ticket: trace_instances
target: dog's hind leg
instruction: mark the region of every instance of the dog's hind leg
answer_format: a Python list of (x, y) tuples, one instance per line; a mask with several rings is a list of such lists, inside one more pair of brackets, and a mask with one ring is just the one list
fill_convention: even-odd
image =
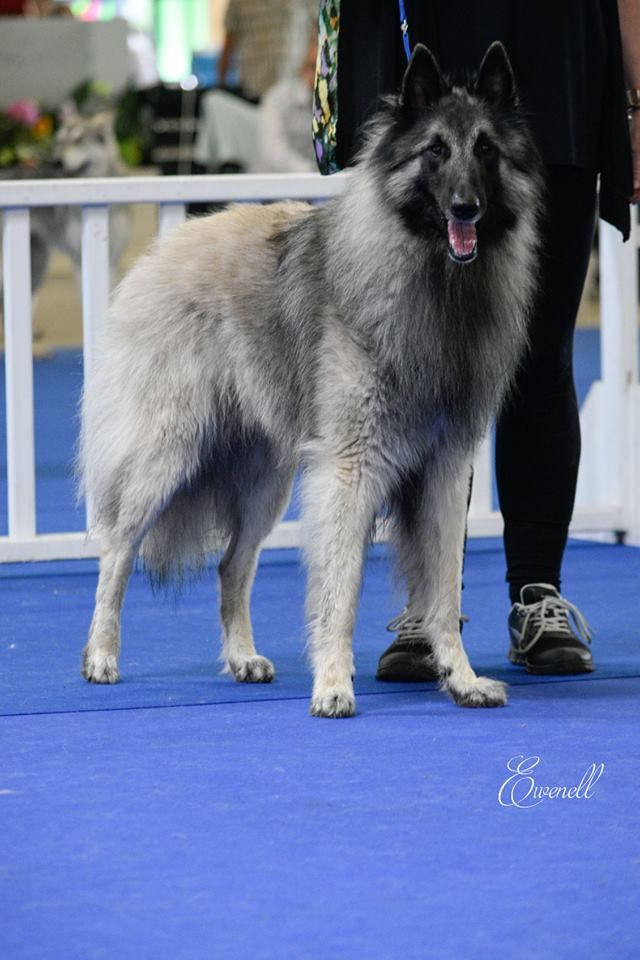
[[(145, 457), (139, 450), (137, 461), (124, 461), (117, 470), (113, 469), (110, 483), (101, 488), (99, 505), (101, 548), (100, 568), (94, 613), (89, 632), (89, 639), (83, 653), (82, 674), (89, 682), (112, 683), (119, 681), (118, 658), (120, 650), (120, 615), (126, 587), (137, 554), (144, 537), (188, 477), (193, 474), (197, 460), (197, 446), (195, 440), (188, 441), (184, 436), (178, 441), (172, 438), (171, 457), (167, 451), (166, 431), (163, 451), (162, 442), (150, 443)], [(95, 495), (96, 485), (89, 486), (89, 493)]]
[(132, 569), (140, 538), (136, 541), (121, 541), (103, 549), (100, 561), (100, 571), (96, 597), (95, 609), (89, 632), (89, 640), (83, 652), (82, 673), (86, 680), (95, 683), (116, 683), (119, 679), (118, 660), (120, 649), (120, 613), (128, 580)]
[[(103, 530), (99, 574), (94, 613), (89, 632), (88, 642), (83, 652), (82, 674), (88, 681), (96, 683), (114, 683), (119, 680), (118, 661), (120, 649), (120, 615), (126, 589), (135, 559), (145, 534), (163, 509), (169, 497), (153, 497), (149, 494), (138, 504), (130, 504), (126, 512), (121, 504), (121, 515), (111, 528)], [(149, 491), (153, 489), (152, 477), (150, 471), (148, 475)]]
[(223, 647), (221, 657), (227, 670), (239, 682), (270, 682), (274, 675), (273, 665), (267, 658), (259, 655), (255, 648), (249, 608), (251, 592), (262, 541), (277, 522), (289, 499), (294, 471), (294, 466), (272, 466), (269, 452), (264, 460), (259, 449), (255, 450), (244, 474), (237, 498), (235, 528), (219, 567), (221, 617), (223, 630)]
[(408, 616), (423, 624), (424, 635), (431, 649), (434, 665), (439, 675), (442, 687), (458, 705), (480, 707), (501, 706), (506, 703), (506, 687), (502, 682), (476, 676), (469, 663), (460, 634), (461, 579), (469, 480), (469, 466), (456, 455), (455, 460), (432, 461), (419, 477), (412, 478), (402, 495), (396, 525), (400, 563), (407, 578), (409, 591)]
[[(118, 659), (120, 651), (120, 615), (126, 589), (136, 556), (145, 534), (162, 509), (166, 500), (146, 495), (139, 504), (120, 504), (120, 514), (110, 528), (103, 525), (100, 567), (94, 613), (89, 632), (88, 642), (83, 652), (82, 673), (86, 680), (96, 683), (114, 683), (119, 680)], [(152, 478), (149, 472), (149, 492), (153, 489)]]

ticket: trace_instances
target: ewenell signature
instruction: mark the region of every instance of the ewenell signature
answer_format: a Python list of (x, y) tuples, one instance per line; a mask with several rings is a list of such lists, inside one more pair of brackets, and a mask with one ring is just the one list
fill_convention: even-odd
[(498, 790), (498, 803), (506, 807), (531, 808), (550, 800), (584, 800), (591, 799), (596, 784), (603, 774), (605, 763), (592, 763), (584, 773), (579, 781), (571, 785), (548, 785), (540, 782), (536, 769), (541, 762), (540, 757), (519, 755), (510, 759), (506, 765), (510, 773)]

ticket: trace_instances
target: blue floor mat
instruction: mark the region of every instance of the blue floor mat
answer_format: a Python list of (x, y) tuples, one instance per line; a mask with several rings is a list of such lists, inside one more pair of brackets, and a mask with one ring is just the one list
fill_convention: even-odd
[[(0, 714), (68, 711), (233, 702), (258, 699), (307, 698), (311, 684), (304, 649), (304, 573), (293, 552), (271, 551), (259, 568), (252, 604), (257, 649), (276, 663), (277, 679), (272, 685), (247, 686), (220, 675), (216, 580), (213, 569), (186, 590), (182, 599), (154, 593), (140, 572), (132, 577), (123, 613), (121, 683), (115, 687), (89, 686), (79, 676), (80, 653), (91, 617), (98, 565), (92, 562), (0, 566), (0, 589), (6, 597), (0, 616)], [(640, 676), (640, 647), (632, 642), (636, 634), (636, 619), (628, 619), (631, 584), (640, 582), (640, 550), (575, 542), (567, 552), (565, 581), (568, 594), (586, 613), (597, 633), (595, 651), (600, 677)], [(541, 682), (505, 661), (507, 639), (505, 621), (507, 610), (502, 551), (496, 540), (480, 540), (469, 543), (463, 607), (472, 620), (464, 628), (465, 644), (475, 669), (515, 684)], [(387, 621), (402, 608), (402, 597), (393, 590), (391, 566), (383, 548), (376, 548), (368, 564), (356, 628), (357, 692), (379, 694), (382, 686), (374, 680), (377, 657), (390, 640), (384, 629)]]
[[(495, 540), (469, 543), (464, 592), (465, 645), (476, 670), (510, 682), (510, 703), (505, 710), (462, 710), (431, 685), (378, 684), (374, 677), (377, 658), (390, 639), (383, 626), (402, 606), (384, 547), (370, 551), (356, 630), (358, 716), (346, 721), (322, 721), (307, 716), (311, 680), (304, 649), (304, 574), (295, 551), (267, 552), (258, 572), (252, 613), (258, 646), (277, 666), (274, 684), (248, 686), (219, 675), (215, 572), (211, 569), (179, 598), (154, 594), (140, 572), (132, 577), (123, 615), (122, 683), (113, 687), (89, 686), (79, 676), (80, 655), (92, 612), (98, 565), (93, 561), (0, 566), (0, 959), (14, 960), (322, 960), (333, 955), (360, 960), (449, 960), (503, 956), (527, 960), (636, 960), (640, 935), (640, 817), (636, 795), (640, 757), (640, 645), (637, 638), (640, 550), (573, 541), (566, 554), (564, 589), (594, 626), (596, 673), (578, 678), (532, 678), (506, 661), (506, 593), (501, 545)], [(74, 506), (70, 474), (81, 369), (79, 355), (61, 352), (51, 363), (37, 363), (38, 530), (83, 529), (83, 513)], [(536, 784), (570, 788), (595, 764), (605, 764), (590, 797), (545, 799), (530, 809), (500, 805), (499, 792), (512, 757), (538, 757)], [(592, 342), (577, 382), (582, 397), (596, 372)], [(0, 532), (6, 532), (6, 479), (0, 487)]]
[[(224, 960), (321, 960), (333, 956), (375, 960), (490, 958), (629, 960), (638, 956), (638, 805), (634, 800), (638, 768), (637, 715), (637, 680), (533, 685), (520, 690), (508, 711), (460, 711), (442, 699), (413, 693), (377, 696), (362, 715), (344, 723), (307, 719), (298, 702), (285, 702), (4, 720), (2, 845), (9, 860), (2, 882), (3, 956), (12, 960), (141, 960)], [(540, 756), (538, 784), (576, 786), (592, 763), (606, 767), (590, 798), (546, 800), (531, 809), (500, 806), (497, 793), (509, 774), (506, 762), (514, 755)]]
[[(505, 710), (462, 710), (432, 686), (381, 685), (373, 679), (376, 659), (387, 640), (382, 627), (400, 601), (391, 588), (389, 562), (379, 548), (368, 564), (357, 631), (358, 716), (344, 721), (321, 721), (307, 716), (310, 681), (301, 646), (304, 576), (292, 555), (273, 554), (259, 567), (253, 617), (262, 650), (275, 659), (279, 673), (272, 686), (243, 686), (217, 675), (214, 665), (217, 631), (211, 577), (195, 584), (179, 603), (153, 595), (139, 574), (133, 577), (124, 619), (123, 683), (112, 688), (88, 686), (78, 675), (79, 653), (91, 612), (96, 567), (86, 564), (15, 565), (2, 575), (0, 767), (0, 900), (3, 917), (3, 956), (13, 960), (132, 958), (272, 960), (342, 956), (376, 960), (476, 957), (636, 958), (640, 932), (637, 786), (640, 677), (636, 614), (631, 604), (640, 571), (640, 550), (573, 542), (567, 553), (566, 592), (586, 611), (596, 630), (597, 673), (579, 679), (530, 677), (505, 662), (505, 602), (501, 552), (496, 542), (471, 542), (467, 564), (465, 643), (476, 668), (512, 682), (510, 704)], [(500, 805), (498, 795), (514, 756), (539, 757), (538, 786), (576, 787), (592, 764), (606, 766), (590, 797), (545, 799), (531, 809)]]

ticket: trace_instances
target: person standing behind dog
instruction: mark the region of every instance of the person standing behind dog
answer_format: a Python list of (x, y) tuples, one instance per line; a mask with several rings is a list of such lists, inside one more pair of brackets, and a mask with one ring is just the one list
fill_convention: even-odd
[(218, 83), (221, 87), (225, 86), (233, 55), (237, 54), (242, 96), (257, 103), (265, 92), (285, 75), (294, 73), (303, 57), (306, 42), (317, 7), (317, 0), (229, 0), (225, 20), (225, 40), (220, 58)]
[(252, 167), (252, 172), (271, 173), (315, 172), (316, 168), (309, 119), (314, 87), (316, 55), (315, 35), (309, 46), (305, 58), (295, 76), (285, 77), (268, 90), (258, 107), (258, 132), (256, 158)]
[[(567, 0), (565, 4), (462, 0), (326, 0), (321, 5), (318, 69), (314, 116), (316, 154), (323, 173), (350, 165), (362, 141), (361, 125), (378, 109), (381, 95), (397, 91), (411, 43), (424, 42), (454, 81), (479, 60), (484, 49), (494, 40), (502, 41), (511, 59), (521, 100), (546, 164), (548, 189), (539, 295), (530, 328), (530, 348), (509, 401), (496, 424), (496, 470), (500, 507), (504, 520), (504, 540), (511, 607), (508, 620), (510, 660), (537, 674), (567, 674), (593, 671), (588, 625), (576, 607), (560, 595), (561, 567), (574, 505), (580, 450), (580, 422), (573, 377), (573, 335), (591, 249), (597, 206), (597, 182), (600, 175), (600, 215), (628, 236), (630, 224), (629, 202), (640, 198), (640, 0)], [(398, 630), (396, 639), (380, 658), (377, 675), (380, 680), (410, 681), (435, 679), (426, 638), (420, 638), (420, 625), (401, 616), (388, 627)]]

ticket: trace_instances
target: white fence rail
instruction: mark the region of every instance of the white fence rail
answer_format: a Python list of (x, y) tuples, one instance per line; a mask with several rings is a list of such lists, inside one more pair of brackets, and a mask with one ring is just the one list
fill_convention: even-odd
[[(281, 198), (322, 200), (343, 190), (344, 176), (325, 178), (311, 174), (293, 175), (229, 175), (221, 176), (0, 182), (0, 209), (3, 215), (3, 269), (6, 377), (8, 535), (0, 538), (0, 562), (94, 557), (98, 552), (98, 544), (85, 533), (37, 534), (36, 516), (29, 226), (31, 208), (68, 204), (82, 208), (82, 292), (85, 378), (91, 375), (95, 337), (106, 311), (109, 297), (108, 205), (147, 203), (158, 207), (158, 229), (162, 234), (184, 220), (187, 202), (267, 201)], [(601, 226), (602, 378), (593, 386), (583, 410), (583, 452), (577, 505), (572, 532), (620, 531), (640, 541), (640, 389), (638, 385), (637, 260), (638, 239), (636, 226), (630, 243), (623, 246), (612, 228)], [(502, 531), (501, 517), (492, 507), (492, 452), (488, 439), (478, 453), (469, 523), (470, 536), (495, 536)], [(280, 523), (266, 544), (271, 547), (297, 546), (300, 542), (298, 522)]]

